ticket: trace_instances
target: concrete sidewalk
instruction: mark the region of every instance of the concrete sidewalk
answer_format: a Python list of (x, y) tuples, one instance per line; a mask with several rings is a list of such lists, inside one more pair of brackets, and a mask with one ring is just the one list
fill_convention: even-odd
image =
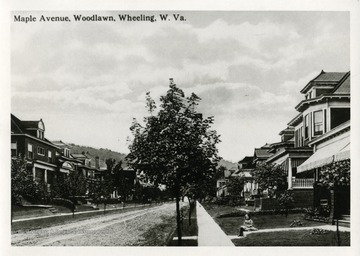
[(213, 219), (206, 211), (201, 204), (197, 201), (196, 207), (197, 213), (198, 235), (198, 246), (235, 246), (231, 241), (231, 239), (227, 236)]

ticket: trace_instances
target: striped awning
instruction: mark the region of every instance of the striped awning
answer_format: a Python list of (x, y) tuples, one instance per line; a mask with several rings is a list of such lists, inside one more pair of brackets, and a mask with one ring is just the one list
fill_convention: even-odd
[(347, 139), (343, 139), (334, 142), (323, 147), (319, 149), (309, 158), (302, 164), (297, 168), (297, 173), (301, 173), (310, 170), (329, 164), (335, 161), (345, 160), (350, 158), (350, 141)]

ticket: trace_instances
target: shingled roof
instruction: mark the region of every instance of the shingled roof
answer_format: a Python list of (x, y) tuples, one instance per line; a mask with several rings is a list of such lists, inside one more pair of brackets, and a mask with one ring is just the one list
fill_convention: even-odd
[(348, 72), (346, 76), (344, 78), (334, 89), (333, 94), (350, 94), (350, 72)]
[(318, 82), (339, 82), (346, 74), (346, 72), (326, 72), (322, 71), (316, 78), (311, 81)]
[(15, 116), (16, 115), (11, 114), (11, 132), (14, 133), (18, 133), (22, 134), (26, 133), (26, 130), (31, 128), (38, 129), (39, 127), (39, 122), (42, 122), (43, 125), (42, 119), (35, 121), (37, 120), (31, 121), (25, 121), (21, 120)]
[(270, 149), (266, 148), (267, 149), (262, 148), (255, 148), (255, 152), (254, 154), (256, 158), (267, 158), (271, 156), (273, 154), (267, 151)]
[(22, 134), (24, 133), (23, 130), (23, 126), (21, 120), (20, 121), (17, 117), (12, 114), (11, 115), (11, 132), (14, 133), (18, 134)]
[(320, 73), (320, 74), (310, 81), (309, 82), (300, 92), (304, 94), (310, 89), (312, 85), (317, 84), (330, 84), (335, 85), (341, 81), (349, 72), (326, 72), (322, 70)]

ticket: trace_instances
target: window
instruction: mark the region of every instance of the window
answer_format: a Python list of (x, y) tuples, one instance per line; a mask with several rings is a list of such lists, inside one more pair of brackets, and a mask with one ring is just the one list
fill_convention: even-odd
[(66, 148), (64, 148), (64, 156), (69, 157), (70, 153), (70, 150)]
[(324, 109), (324, 133), (326, 133), (328, 128), (327, 127), (327, 117), (326, 112), (327, 114), (326, 109)]
[(41, 155), (45, 156), (45, 149), (41, 147), (38, 147), (37, 150), (37, 154), (40, 155)]
[(40, 139), (44, 139), (44, 131), (38, 130), (37, 133), (38, 136), (36, 136)]
[(295, 131), (295, 143), (296, 143), (295, 147), (302, 147), (303, 138), (302, 127), (301, 127)]
[(17, 143), (16, 142), (12, 142), (11, 145), (11, 156), (17, 156)]
[(321, 110), (319, 111), (317, 111), (313, 112), (314, 118), (314, 136), (321, 135), (323, 132), (323, 111)]
[(304, 131), (305, 133), (304, 136), (306, 140), (309, 136), (309, 115), (306, 115), (305, 117), (304, 126)]
[(345, 122), (350, 120), (350, 108), (331, 108), (330, 111), (330, 129), (332, 129), (341, 124)]
[(33, 145), (32, 144), (28, 144), (28, 157), (29, 159), (33, 159)]
[(48, 153), (48, 157), (50, 163), (52, 160), (52, 153), (49, 149)]

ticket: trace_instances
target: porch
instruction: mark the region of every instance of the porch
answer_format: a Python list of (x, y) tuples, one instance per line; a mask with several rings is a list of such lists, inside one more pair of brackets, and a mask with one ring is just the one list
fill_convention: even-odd
[(298, 178), (292, 177), (292, 188), (297, 189), (309, 189), (313, 188), (314, 184), (314, 178)]

